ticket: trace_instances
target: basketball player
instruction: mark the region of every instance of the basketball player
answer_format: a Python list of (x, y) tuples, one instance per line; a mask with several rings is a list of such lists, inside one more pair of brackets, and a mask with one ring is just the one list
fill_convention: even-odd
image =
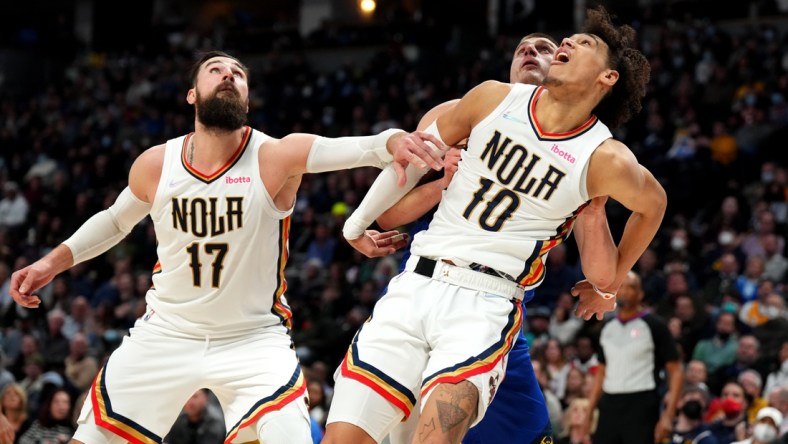
[[(544, 277), (544, 255), (567, 236), (577, 216), (589, 199), (609, 195), (633, 211), (613, 260), (615, 273), (598, 292), (605, 304), (584, 304), (593, 312), (613, 309), (613, 291), (652, 239), (661, 222), (667, 202), (662, 187), (625, 146), (614, 139), (602, 120), (617, 128), (639, 110), (648, 77), (648, 64), (640, 52), (629, 48), (634, 32), (630, 27), (614, 27), (604, 9), (590, 11), (585, 32), (565, 39), (555, 54), (544, 87), (486, 82), (470, 91), (455, 107), (439, 117), (427, 130), (450, 146), (469, 136), (466, 151), (428, 229), (415, 237), (405, 272), (393, 278), (369, 321), (359, 330), (339, 370), (324, 443), (377, 443), (401, 420), (409, 415), (420, 394), (422, 405), (414, 442), (460, 442), (469, 427), (481, 421), (504, 374), (507, 354), (517, 336), (522, 319), (522, 293), (537, 286)], [(345, 235), (353, 244), (374, 243), (364, 232), (370, 222), (404, 194), (389, 186), (373, 186), (366, 200), (345, 224)], [(409, 173), (408, 184), (412, 187), (420, 175)]]
[[(524, 443), (537, 442), (551, 434), (546, 406), (532, 368), (528, 346), (525, 337), (521, 334), (508, 356), (506, 376), (497, 390), (495, 398), (483, 420), (468, 432), (463, 442), (467, 444), (474, 443), (495, 443), (504, 442), (512, 436), (517, 436)], [(432, 209), (441, 200), (442, 194), (456, 170), (456, 162), (451, 162), (457, 149), (451, 149), (445, 159), (445, 176), (415, 188), (377, 219), (378, 224), (386, 230), (409, 223), (420, 217), (411, 231), (411, 236), (425, 229), (432, 217)], [(534, 33), (523, 38), (515, 49), (510, 71), (511, 82), (539, 85), (543, 82), (557, 46), (553, 39), (545, 34)], [(615, 249), (607, 225), (604, 209), (604, 198), (596, 198), (578, 217), (572, 232), (581, 238), (586, 231), (585, 243), (579, 242), (582, 256)], [(603, 263), (608, 254), (601, 254), (599, 262), (588, 256), (581, 262), (592, 283), (595, 276), (604, 276), (610, 273), (610, 264)], [(392, 443), (407, 443), (411, 441), (417, 415), (411, 415), (403, 427), (397, 427), (390, 435)], [(437, 106), (425, 114), (419, 125), (419, 129), (425, 129), (439, 115), (456, 104), (460, 100), (453, 100)], [(386, 252), (380, 245), (375, 251), (364, 252), (374, 256)], [(533, 298), (533, 291), (525, 294), (524, 303)], [(589, 241), (600, 241), (589, 249)], [(607, 270), (595, 269), (607, 265)]]
[[(506, 377), (498, 387), (494, 400), (482, 421), (470, 430), (463, 440), (465, 444), (495, 444), (508, 441), (514, 435), (523, 443), (539, 442), (552, 435), (546, 404), (532, 367), (528, 344), (522, 331), (507, 357)], [(590, 277), (589, 281), (599, 285), (595, 278), (610, 275), (615, 264), (604, 261), (616, 254), (604, 211), (605, 198), (594, 198), (578, 216), (573, 229), (575, 237), (586, 241), (579, 243), (584, 273)], [(376, 220), (383, 229), (391, 229), (418, 220), (410, 232), (411, 236), (427, 228), (434, 209), (457, 168), (458, 149), (454, 148), (447, 153), (444, 162), (444, 177), (418, 186)], [(524, 37), (515, 49), (510, 70), (510, 81), (518, 83), (540, 85), (544, 80), (558, 44), (547, 34), (534, 33)], [(402, 427), (397, 426), (390, 436), (392, 444), (411, 443), (418, 415), (412, 414)], [(425, 114), (417, 127), (421, 130), (426, 129), (438, 116), (460, 101), (456, 99), (437, 106)], [(522, 306), (533, 298), (533, 290), (525, 294)], [(404, 268), (407, 253), (402, 264)]]
[(34, 292), (73, 265), (99, 255), (120, 241), (142, 218), (150, 214), (156, 231), (158, 260), (154, 269), (153, 286), (146, 296), (147, 310), (98, 374), (79, 417), (74, 443), (160, 443), (188, 398), (199, 388), (211, 388), (222, 404), (228, 433), (226, 442), (311, 443), (304, 379), (288, 334), (291, 314), (286, 301), (284, 274), (290, 218), (302, 174), (362, 166), (379, 166), (409, 160), (440, 169), (439, 157), (422, 139), (441, 143), (433, 137), (390, 130), (376, 136), (332, 139), (297, 133), (277, 140), (245, 125), (248, 108), (248, 69), (238, 60), (222, 52), (209, 52), (196, 63), (186, 100), (196, 108), (195, 132), (147, 149), (131, 166), (128, 186), (110, 208), (93, 216), (71, 237), (39, 261), (12, 274), (11, 294), (18, 303), (31, 309), (41, 304)]

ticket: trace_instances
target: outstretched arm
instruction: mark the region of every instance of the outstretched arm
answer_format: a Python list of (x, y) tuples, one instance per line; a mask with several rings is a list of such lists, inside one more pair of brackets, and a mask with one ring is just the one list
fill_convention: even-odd
[[(456, 170), (456, 163), (451, 164), (448, 153), (444, 165), (445, 170), (443, 178), (437, 178), (417, 186), (409, 192), (401, 199), (377, 218), (378, 225), (385, 229), (392, 229), (412, 222), (425, 214), (440, 202), (444, 190), (447, 186), (451, 179), (450, 175)], [(417, 127), (418, 131), (423, 131), (440, 116), (455, 107), (459, 99), (450, 101), (439, 104), (424, 114)]]
[(28, 308), (39, 307), (41, 300), (34, 293), (52, 280), (58, 274), (81, 262), (88, 260), (105, 252), (125, 238), (134, 226), (150, 212), (152, 198), (158, 184), (163, 156), (163, 147), (159, 146), (146, 151), (134, 163), (129, 174), (129, 186), (122, 191), (111, 207), (96, 214), (86, 221), (73, 235), (42, 258), (27, 267), (13, 273), (11, 279), (10, 294), (17, 303)]

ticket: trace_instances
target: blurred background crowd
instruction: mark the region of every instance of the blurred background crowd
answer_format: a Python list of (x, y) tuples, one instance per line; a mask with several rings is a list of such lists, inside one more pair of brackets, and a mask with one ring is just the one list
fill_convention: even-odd
[[(107, 254), (73, 268), (42, 290), (43, 308), (28, 311), (15, 305), (8, 293), (10, 274), (50, 251), (94, 213), (108, 207), (126, 184), (129, 165), (144, 149), (192, 130), (193, 110), (186, 104), (187, 72), (198, 50), (218, 48), (234, 54), (251, 67), (249, 124), (277, 138), (297, 131), (332, 136), (374, 134), (392, 126), (412, 130), (425, 110), (488, 79), (507, 81), (512, 53), (522, 35), (541, 30), (559, 39), (573, 32), (586, 2), (507, 0), (477, 1), (461, 7), (447, 1), (378, 1), (375, 12), (359, 12), (359, 2), (331, 0), (250, 2), (155, 0), (128, 2), (112, 12), (101, 2), (82, 0), (52, 2), (33, 0), (0, 17), (0, 377), (0, 406), (32, 443), (44, 429), (69, 437), (80, 402), (100, 366), (143, 312), (157, 251), (152, 225), (148, 219)], [(652, 64), (651, 80), (642, 112), (617, 134), (667, 189), (669, 203), (662, 229), (637, 265), (649, 309), (664, 319), (680, 348), (687, 396), (700, 393), (703, 423), (723, 422), (737, 430), (737, 439), (747, 439), (759, 421), (758, 409), (769, 404), (781, 413), (767, 418), (783, 436), (788, 426), (788, 354), (787, 270), (788, 166), (788, 21), (786, 1), (755, 0), (735, 2), (640, 0), (599, 2), (639, 31), (639, 46)], [(341, 227), (379, 171), (364, 168), (304, 177), (293, 216), (286, 297), (294, 312), (293, 338), (308, 377), (313, 420), (322, 427), (331, 399), (332, 375), (359, 325), (365, 321), (389, 279), (398, 273), (399, 256), (370, 260), (354, 252), (341, 237)], [(526, 327), (541, 385), (551, 403), (551, 418), (558, 437), (573, 428), (593, 377), (601, 322), (575, 319), (569, 290), (582, 276), (572, 241), (550, 251), (545, 279), (529, 306)], [(190, 400), (171, 435), (170, 442), (222, 442), (221, 414), (208, 393), (199, 392)], [(607, 207), (614, 238), (619, 237), (629, 212), (612, 201)]]

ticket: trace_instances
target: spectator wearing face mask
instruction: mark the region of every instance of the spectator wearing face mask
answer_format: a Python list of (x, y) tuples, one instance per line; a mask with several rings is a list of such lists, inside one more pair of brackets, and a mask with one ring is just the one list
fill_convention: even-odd
[(708, 403), (708, 394), (706, 390), (696, 386), (688, 386), (684, 391), (679, 401), (679, 414), (670, 438), (666, 443), (675, 444), (720, 444), (709, 428), (703, 421), (703, 415)]
[(738, 382), (728, 382), (722, 389), (720, 398), (711, 403), (705, 418), (707, 420), (712, 421), (709, 427), (715, 437), (719, 443), (730, 443), (739, 439), (744, 439), (746, 435), (747, 424), (746, 417), (746, 411), (748, 407), (744, 388)]
[(732, 444), (769, 444), (779, 437), (779, 426), (783, 420), (783, 416), (781, 412), (775, 408), (771, 407), (764, 407), (759, 410), (757, 416), (756, 421), (751, 430), (750, 438), (735, 442)]

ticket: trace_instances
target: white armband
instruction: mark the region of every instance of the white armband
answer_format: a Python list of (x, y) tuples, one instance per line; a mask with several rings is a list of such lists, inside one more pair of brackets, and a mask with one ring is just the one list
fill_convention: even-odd
[(346, 221), (343, 227), (343, 234), (346, 239), (353, 240), (363, 235), (365, 231), (378, 217), (404, 197), (419, 181), (429, 168), (421, 169), (409, 164), (405, 170), (407, 178), (406, 184), (402, 187), (398, 186), (398, 177), (392, 164), (382, 170), (358, 207)]
[(387, 151), (387, 142), (392, 135), (403, 131), (399, 129), (390, 129), (373, 136), (347, 137), (335, 138), (317, 137), (312, 145), (307, 159), (306, 168), (308, 173), (316, 173), (346, 169), (364, 166), (374, 166), (382, 169), (393, 160), (393, 155)]
[(592, 287), (595, 292), (604, 299), (607, 300), (612, 299), (616, 297), (616, 293), (605, 292), (599, 289), (596, 285), (592, 284)]
[(111, 207), (96, 214), (86, 221), (73, 235), (63, 242), (71, 251), (74, 261), (74, 265), (92, 258), (110, 249), (128, 235), (134, 226), (150, 212), (152, 204), (142, 201), (135, 196), (127, 186), (119, 195), (115, 202)]

